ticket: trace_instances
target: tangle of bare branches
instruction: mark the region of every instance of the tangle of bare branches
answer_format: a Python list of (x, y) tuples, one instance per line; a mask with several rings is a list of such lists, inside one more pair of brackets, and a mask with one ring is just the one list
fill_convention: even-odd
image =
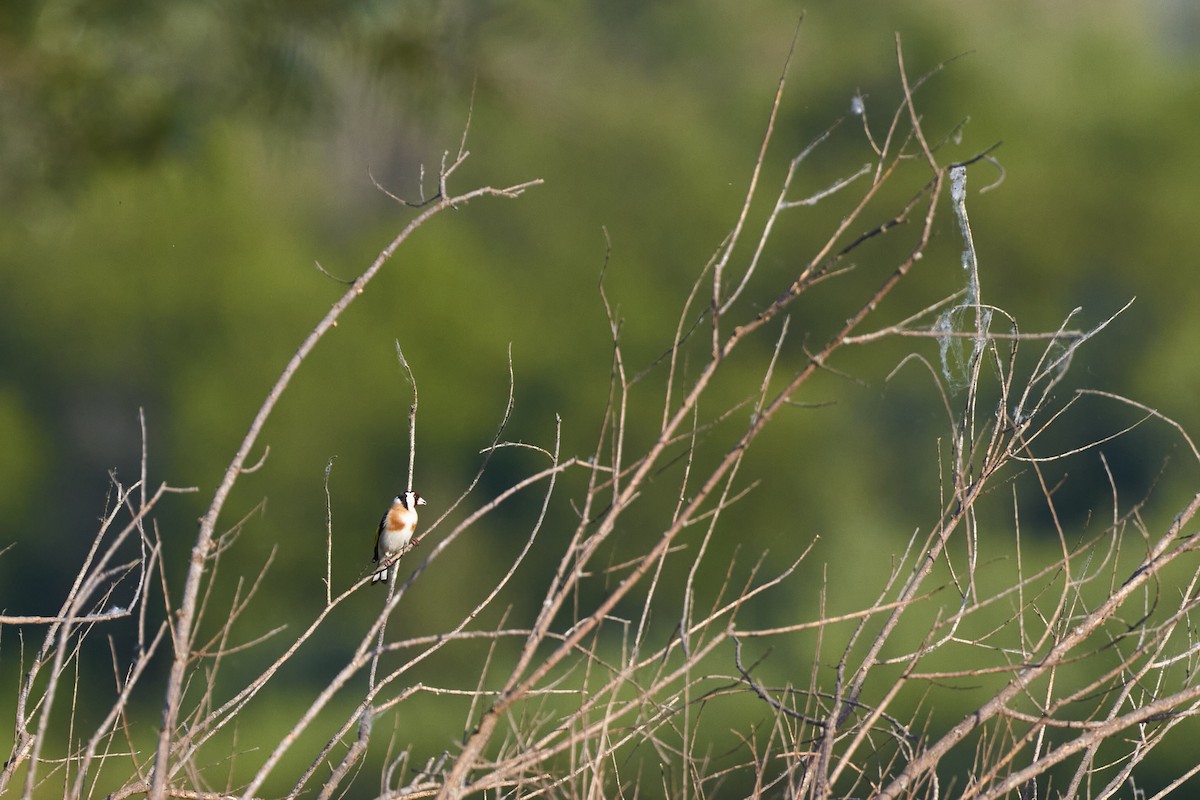
[[(332, 459), (325, 465), (326, 553), (324, 604), (296, 633), (267, 630), (249, 642), (236, 642), (232, 626), (250, 612), (271, 563), (229, 597), (216, 597), (219, 561), (250, 523), (224, 521), (225, 502), (248, 464), (264, 424), (313, 349), (415, 231), (444, 211), (486, 197), (517, 197), (540, 181), (453, 193), (447, 183), (468, 153), (442, 161), (436, 195), (405, 205), (415, 215), (305, 337), (258, 410), (202, 517), (182, 586), (168, 585), (153, 513), (172, 487), (150, 488), (144, 440), (141, 476), (130, 485), (112, 478), (112, 500), (67, 597), (54, 615), (0, 615), (0, 625), (45, 632), (22, 656), (12, 749), (0, 772), (0, 796), (234, 798), (319, 796), (440, 797), (780, 796), (787, 797), (1105, 797), (1128, 794), (1149, 754), (1200, 712), (1192, 615), (1199, 600), (1195, 495), (1163, 530), (1123, 503), (1109, 469), (1112, 517), (1081, 531), (1062, 521), (1047, 463), (1088, 454), (1137, 425), (1167, 422), (1200, 462), (1200, 453), (1180, 426), (1147, 405), (1099, 389), (1065, 390), (1074, 355), (1123, 311), (1088, 329), (1067, 316), (1057, 330), (1022, 332), (1014, 316), (984, 300), (985, 260), (976, 249), (968, 214), (967, 167), (995, 160), (990, 151), (952, 163), (920, 114), (919, 90), (944, 64), (913, 80), (896, 39), (898, 101), (877, 126), (862, 96), (854, 99), (868, 161), (805, 191), (806, 167), (842, 129), (845, 115), (793, 155), (759, 223), (754, 223), (786, 93), (784, 69), (740, 208), (722, 244), (683, 294), (673, 336), (644, 370), (631, 364), (603, 278), (599, 290), (611, 337), (610, 383), (593, 449), (583, 456), (564, 456), (562, 417), (544, 445), (509, 438), (516, 376), (510, 355), (508, 396), (475, 475), (403, 554), (378, 614), (337, 657), (337, 669), (307, 697), (291, 698), (281, 736), (245, 743), (237, 723), (305, 646), (319, 642), (337, 612), (367, 581), (335, 588)], [(843, 352), (907, 338), (936, 342), (941, 361), (913, 351), (886, 379), (916, 367), (943, 419), (942, 492), (929, 519), (913, 521), (882, 585), (859, 587), (854, 609), (834, 611), (828, 604), (830, 566), (808, 569), (819, 538), (811, 535), (785, 557), (739, 550), (733, 558), (717, 554), (732, 510), (759, 485), (748, 455), (818, 376), (837, 373)], [(392, 621), (430, 566), (523, 493), (536, 496), (523, 543), (455, 621), (435, 634), (396, 633)], [(877, 312), (927, 256), (947, 196), (962, 242), (964, 283), (888, 324)], [(881, 236), (901, 245), (833, 329), (797, 331), (799, 298), (850, 274), (851, 259), (874, 260)], [(763, 266), (778, 229), (808, 209), (837, 200), (846, 207), (831, 231), (781, 280)], [(1143, 414), (1129, 427), (1059, 451), (1047, 448), (1048, 433), (1086, 397)], [(83, 651), (100, 648), (112, 663), (112, 705), (94, 721), (75, 714)], [(461, 718), (461, 739), (441, 753), (419, 760), (407, 712), (419, 702)], [(1016, 472), (1030, 475), (1055, 530), (1052, 546), (1033, 547), (1018, 512)], [(509, 448), (531, 453), (541, 464), (487, 497), (477, 497), (492, 456)], [(811, 606), (778, 609), (770, 625), (756, 611), (792, 590), (802, 573), (822, 577), (805, 585)], [(152, 663), (166, 673), (156, 725), (138, 721)], [(449, 653), (473, 668), (469, 682), (434, 681), (424, 668)], [(397, 341), (396, 356), (411, 386), (408, 488), (415, 468), (416, 380)], [(984, 504), (998, 497), (1011, 504), (1008, 536), (980, 535), (997, 517)], [(507, 592), (519, 583), (538, 598), (530, 614), (504, 605)], [(132, 624), (132, 652), (103, 641), (105, 625)], [(535, 544), (553, 565), (530, 578)], [(736, 400), (718, 386), (730, 375), (745, 385)], [(936, 706), (955, 693), (956, 718), (945, 721)], [(241, 658), (236, 687), (223, 679), (234, 656)], [(63, 714), (71, 733), (64, 744), (53, 737)], [(634, 417), (656, 420), (649, 437), (632, 423)], [(476, 505), (452, 526), (446, 520), (469, 501)], [(653, 408), (642, 385), (661, 381)]]

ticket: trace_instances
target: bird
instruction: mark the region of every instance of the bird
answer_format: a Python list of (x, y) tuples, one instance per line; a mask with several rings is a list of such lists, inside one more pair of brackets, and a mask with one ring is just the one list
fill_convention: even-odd
[[(426, 501), (417, 492), (409, 490), (395, 496), (390, 507), (380, 520), (376, 541), (373, 561), (377, 563), (384, 561), (404, 549), (411, 540), (416, 528), (418, 520), (417, 506), (425, 505)], [(372, 575), (371, 583), (387, 582), (389, 578), (389, 567), (384, 567)], [(392, 564), (391, 569), (396, 569)]]

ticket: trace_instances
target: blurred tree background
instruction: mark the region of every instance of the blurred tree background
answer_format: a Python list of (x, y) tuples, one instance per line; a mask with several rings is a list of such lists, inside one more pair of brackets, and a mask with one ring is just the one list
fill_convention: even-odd
[[(610, 241), (606, 287), (624, 322), (622, 336), (636, 370), (668, 345), (684, 295), (737, 216), (801, 6), (780, 0), (697, 3), (419, 1), (151, 3), (11, 0), (0, 7), (0, 275), (0, 548), (0, 607), (19, 613), (53, 613), (97, 527), (112, 470), (132, 481), (140, 458), (139, 407), (145, 408), (151, 483), (199, 486), (200, 493), (173, 497), (158, 516), (169, 576), (182, 576), (200, 514), (266, 391), (303, 336), (344, 288), (324, 273), (352, 279), (411, 216), (371, 184), (411, 199), (431, 194), (443, 150), (455, 151), (470, 114), (469, 162), (453, 179), (459, 188), (543, 178), (546, 183), (516, 202), (481, 202), (439, 218), (416, 236), (311, 358), (268, 425), (264, 468), (240, 481), (225, 524), (253, 510), (226, 576), (253, 575), (277, 548), (250, 637), (320, 601), (325, 542), (324, 469), (330, 458), (335, 584), (344, 587), (367, 569), (377, 518), (406, 477), (408, 388), (394, 356), (397, 340), (414, 368), (421, 392), (416, 481), (434, 517), (469, 481), (504, 412), (511, 346), (517, 403), (508, 438), (548, 444), (561, 414), (566, 455), (591, 452), (608, 387), (611, 344), (597, 287)], [(1077, 383), (1127, 394), (1200, 431), (1200, 283), (1195, 278), (1200, 198), (1200, 9), (1187, 1), (971, 4), (824, 2), (807, 8), (765, 180), (770, 195), (791, 157), (861, 97), (880, 126), (900, 95), (892, 36), (899, 31), (914, 76), (960, 54), (922, 89), (919, 106), (935, 132), (966, 119), (954, 158), (967, 158), (994, 144), (1007, 178), (994, 192), (977, 193), (996, 173), (974, 168), (970, 204), (986, 299), (1014, 313), (1024, 330), (1054, 329), (1078, 306), (1074, 327), (1094, 326), (1136, 295), (1138, 301), (1075, 361)], [(765, 483), (731, 517), (739, 539), (720, 546), (793, 555), (820, 533), (835, 606), (854, 597), (843, 585), (932, 519), (939, 505), (937, 440), (945, 423), (927, 378), (882, 379), (909, 349), (935, 356), (935, 347), (905, 342), (836, 365), (859, 380), (825, 380), (819, 408), (798, 410), (752, 458)], [(527, 533), (531, 509), (514, 505), (511, 530), (476, 530), (417, 584), (404, 615), (413, 632), (438, 630), (465, 612)], [(1125, 500), (1158, 485), (1151, 523), (1168, 520), (1197, 481), (1194, 467), (1163, 471), (1176, 445), (1164, 426), (1148, 425), (1104, 448)], [(887, 317), (897, 321), (961, 284), (958, 229), (945, 213), (935, 249)], [(762, 303), (827, 234), (837, 208), (815, 210), (778, 236), (756, 281)], [(1098, 458), (1072, 461), (1064, 508), (1081, 521), (1111, 504)], [(812, 192), (868, 160), (850, 131), (816, 153), (801, 181)], [(1137, 418), (1097, 402), (1060, 433), (1065, 446), (1103, 437)], [(798, 306), (793, 324), (818, 340), (846, 311), (836, 303)], [(484, 498), (536, 462), (505, 452), (485, 477)], [(0, 656), (6, 697), (18, 667), (8, 640)], [(642, 433), (656, 423), (661, 395), (645, 393)], [(323, 681), (321, 653), (291, 682)], [(369, 619), (378, 600), (364, 592), (357, 608)], [(541, 584), (510, 603), (539, 603)], [(433, 753), (448, 745), (446, 730), (434, 730)]]

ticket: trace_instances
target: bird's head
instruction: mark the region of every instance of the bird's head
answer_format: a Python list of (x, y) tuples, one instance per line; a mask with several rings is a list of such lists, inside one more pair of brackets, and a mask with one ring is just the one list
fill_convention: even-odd
[(420, 494), (414, 491), (407, 491), (395, 497), (394, 502), (398, 502), (407, 509), (412, 510), (418, 506), (427, 504), (425, 500)]

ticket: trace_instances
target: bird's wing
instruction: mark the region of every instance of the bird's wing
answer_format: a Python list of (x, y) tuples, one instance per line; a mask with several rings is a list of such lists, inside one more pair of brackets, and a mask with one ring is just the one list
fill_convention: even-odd
[(381, 538), (386, 526), (388, 517), (390, 513), (390, 508), (389, 511), (384, 513), (380, 521), (377, 534), (374, 553), (373, 562), (378, 563), (380, 560), (380, 544)]

